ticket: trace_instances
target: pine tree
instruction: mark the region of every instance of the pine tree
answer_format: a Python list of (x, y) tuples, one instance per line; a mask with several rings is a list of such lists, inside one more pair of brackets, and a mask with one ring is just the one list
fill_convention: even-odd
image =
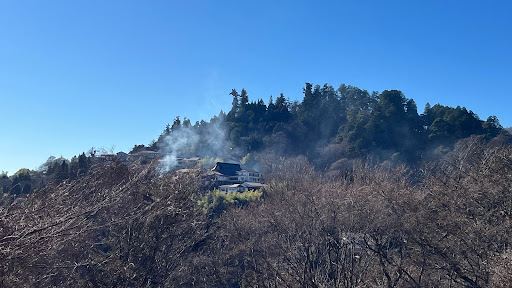
[(58, 183), (63, 181), (69, 178), (69, 166), (65, 160), (62, 160), (59, 170), (57, 174), (56, 180)]
[(249, 101), (249, 97), (247, 92), (244, 88), (241, 90), (240, 97), (240, 109), (245, 109), (245, 108)]
[(239, 101), (239, 95), (236, 89), (232, 89), (232, 90), (229, 94), (233, 96), (232, 107), (229, 113), (228, 114), (232, 117), (236, 116), (236, 115), (238, 112), (240, 104)]
[(183, 121), (182, 127), (183, 126), (185, 128), (190, 128), (192, 126), (191, 123), (190, 118), (189, 120), (186, 116)]
[(86, 156), (85, 157), (85, 153), (83, 153), (79, 155), (78, 160), (78, 173), (79, 175), (83, 175), (86, 174), (89, 168), (89, 162)]
[(171, 129), (171, 132), (174, 132), (180, 130), (182, 126), (181, 121), (179, 116), (177, 116), (173, 122)]

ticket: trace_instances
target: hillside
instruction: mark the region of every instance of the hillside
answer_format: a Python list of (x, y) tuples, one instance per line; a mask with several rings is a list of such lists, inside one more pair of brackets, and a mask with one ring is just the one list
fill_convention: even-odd
[(489, 140), (499, 135), (503, 128), (496, 117), (490, 115), (484, 122), (472, 111), (460, 106), (454, 108), (437, 104), (432, 106), (427, 103), (422, 114), (419, 114), (414, 99), (406, 97), (401, 91), (395, 90), (370, 93), (366, 90), (353, 86), (342, 84), (336, 89), (327, 83), (322, 86), (307, 83), (303, 89), (305, 98), (300, 102), (291, 102), (282, 94), (274, 100), (271, 96), (267, 104), (261, 99), (251, 101), (248, 92), (243, 88), (240, 93), (234, 88), (230, 94), (233, 100), (231, 109), (226, 114), (222, 111), (208, 122), (202, 121), (193, 124), (186, 118), (182, 119), (178, 117), (166, 127), (160, 136), (147, 146), (137, 144), (132, 151), (149, 150), (188, 155), (216, 157), (237, 162), (246, 159), (255, 162), (258, 157), (265, 157), (270, 154), (280, 157), (292, 157), (303, 155), (318, 169), (328, 169), (337, 161), (343, 159), (358, 159), (362, 157), (370, 157), (382, 160), (396, 160), (409, 164), (415, 164), (426, 158), (439, 156), (431, 153), (441, 146), (450, 149), (456, 141), (476, 134), (484, 139)]
[(0, 257), (3, 262), (0, 269), (0, 287), (68, 287), (72, 286), (99, 287), (173, 287), (177, 286), (226, 287), (353, 287), (365, 286), (420, 287), (444, 286), (461, 287), (510, 287), (512, 276), (509, 250), (512, 208), (511, 204), (512, 146), (496, 147), (483, 144), (481, 139), (473, 138), (461, 141), (441, 159), (415, 168), (365, 162), (354, 163), (349, 169), (339, 170), (336, 177), (318, 172), (302, 157), (285, 160), (274, 158), (267, 188), (259, 195), (211, 193), (198, 187), (200, 172), (180, 173), (171, 172), (161, 177), (154, 166), (133, 164), (129, 166), (116, 162), (105, 165), (95, 165), (82, 177), (56, 185), (49, 185), (39, 191), (17, 199), (12, 204), (0, 206)]
[[(373, 92), (342, 84), (338, 89), (306, 83), (303, 102), (291, 102), (281, 95), (275, 99), (250, 101), (247, 90), (231, 91), (233, 103), (229, 112), (193, 124), (186, 118), (176, 117), (155, 140), (147, 145), (136, 144), (130, 153), (104, 154), (93, 149), (70, 159), (50, 157), (36, 172), (24, 168), (11, 176), (1, 174), (0, 232), (0, 287), (405, 287), (508, 287), (512, 286), (510, 239), (512, 208), (512, 138), (492, 115), (484, 121), (467, 108), (427, 104), (422, 114), (418, 113), (415, 101), (397, 90)], [(207, 180), (217, 161), (235, 162), (262, 172), (267, 185), (260, 190), (230, 193), (211, 190)], [(176, 159), (190, 160), (182, 168)]]
[[(182, 156), (233, 162), (244, 162), (247, 166), (259, 169), (265, 158), (305, 156), (318, 170), (337, 170), (340, 163), (369, 157), (381, 161), (393, 161), (413, 165), (439, 157), (452, 149), (455, 141), (476, 135), (487, 141), (499, 136), (499, 142), (511, 142), (511, 137), (505, 131), (496, 117), (490, 116), (484, 121), (477, 115), (464, 107), (450, 107), (439, 104), (425, 106), (423, 113), (419, 114), (414, 99), (406, 97), (401, 91), (393, 90), (372, 93), (354, 86), (342, 84), (336, 89), (327, 83), (322, 86), (307, 83), (303, 89), (304, 97), (302, 101), (291, 102), (282, 94), (274, 100), (271, 96), (267, 104), (261, 99), (251, 101), (245, 88), (239, 92), (234, 88), (228, 96), (232, 98), (232, 106), (227, 113), (221, 111), (209, 121), (198, 121), (193, 124), (186, 118), (176, 117), (172, 123), (167, 125), (158, 138), (147, 145), (141, 144), (135, 145), (130, 153), (140, 153), (146, 151), (156, 151), (174, 158)], [(75, 179), (86, 173), (94, 157), (101, 156), (97, 149), (93, 149), (69, 159), (51, 157), (36, 171), (21, 170), (13, 176), (0, 175), (2, 192), (17, 195), (39, 189), (47, 183), (59, 183), (67, 179)]]

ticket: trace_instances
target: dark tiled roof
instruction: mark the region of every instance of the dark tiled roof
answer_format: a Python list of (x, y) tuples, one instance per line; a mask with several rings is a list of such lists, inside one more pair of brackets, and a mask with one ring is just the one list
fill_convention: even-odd
[(242, 170), (239, 164), (225, 163), (221, 162), (217, 162), (215, 167), (212, 170), (212, 171), (220, 173), (224, 175), (231, 176), (235, 176), (237, 175), (236, 172)]

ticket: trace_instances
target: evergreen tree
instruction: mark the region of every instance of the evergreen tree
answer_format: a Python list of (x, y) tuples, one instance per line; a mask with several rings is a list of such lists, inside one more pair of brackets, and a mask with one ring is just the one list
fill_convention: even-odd
[(307, 110), (307, 107), (309, 107), (313, 106), (313, 101), (314, 103), (313, 96), (312, 87), (313, 87), (311, 83), (305, 83), (305, 88), (303, 88), (303, 92), (304, 96), (302, 103), (302, 107)]
[(171, 134), (171, 127), (169, 123), (168, 123), (165, 128), (162, 134), (163, 136), (167, 136)]
[(240, 97), (240, 109), (245, 109), (246, 106), (249, 102), (249, 97), (247, 92), (244, 88), (241, 90)]
[(77, 178), (78, 176), (78, 169), (79, 171), (78, 164), (78, 158), (77, 156), (73, 156), (71, 159), (69, 167), (69, 178), (72, 179), (72, 180)]
[(183, 121), (183, 125), (181, 125), (185, 128), (190, 128), (192, 127), (190, 119), (189, 120), (186, 116)]
[(489, 116), (485, 122), (483, 123), (483, 127), (486, 138), (489, 139), (496, 137), (503, 129), (503, 127), (496, 116)]
[(89, 168), (89, 160), (86, 156), (85, 153), (83, 153), (79, 155), (78, 160), (78, 174), (81, 175), (85, 175), (87, 172)]
[(69, 178), (69, 167), (68, 163), (64, 160), (62, 160), (62, 163), (58, 166), (60, 166), (57, 174), (56, 179), (57, 183), (61, 182)]
[(280, 109), (282, 107), (283, 110), (284, 108), (288, 109), (287, 105), (287, 101), (283, 93), (280, 93), (280, 95), (276, 100), (275, 104), (278, 109)]
[(172, 126), (171, 127), (171, 133), (180, 130), (182, 126), (181, 121), (179, 116), (177, 116), (173, 122)]
[(239, 97), (240, 96), (236, 89), (232, 89), (232, 91), (228, 94), (232, 95), (233, 99), (232, 103), (232, 107), (229, 113), (227, 114), (231, 117), (234, 118), (238, 112), (240, 106)]
[(431, 108), (432, 108), (430, 103), (428, 101), (425, 105), (423, 114), (426, 115), (430, 112)]

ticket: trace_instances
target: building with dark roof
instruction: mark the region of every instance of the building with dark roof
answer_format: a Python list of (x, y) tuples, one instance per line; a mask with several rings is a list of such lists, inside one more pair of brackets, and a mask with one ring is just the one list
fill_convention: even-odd
[(218, 185), (222, 185), (241, 184), (245, 182), (249, 182), (260, 183), (263, 181), (261, 173), (255, 170), (247, 170), (241, 168), (240, 164), (217, 162), (215, 167), (212, 170), (212, 172)]
[(240, 164), (228, 163), (220, 162), (216, 162), (216, 166), (212, 169), (212, 171), (217, 172), (223, 175), (228, 176), (236, 176), (238, 171), (242, 170)]

